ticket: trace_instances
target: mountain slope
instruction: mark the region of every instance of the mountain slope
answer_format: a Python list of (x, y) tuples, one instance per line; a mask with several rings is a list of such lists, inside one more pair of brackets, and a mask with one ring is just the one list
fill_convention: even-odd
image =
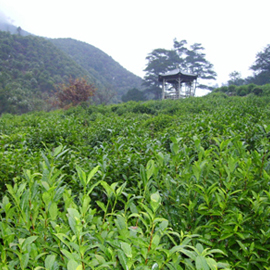
[(95, 84), (99, 92), (97, 92), (97, 101), (101, 102), (101, 97), (107, 97), (107, 99), (115, 93), (113, 101), (118, 103), (121, 99), (122, 95), (126, 94), (129, 89), (141, 87), (142, 79), (127, 70), (105, 53), (99, 49), (89, 44), (69, 38), (65, 39), (51, 39), (35, 36), (15, 26), (4, 20), (0, 17), (0, 114), (4, 112), (17, 113), (24, 113), (29, 111), (45, 109), (47, 106), (46, 100), (54, 93), (56, 84), (67, 82), (69, 77), (75, 78), (82, 77), (86, 78), (89, 82)]
[(8, 33), (13, 34), (18, 34), (24, 36), (30, 35), (32, 34), (24, 30), (19, 27), (17, 27), (11, 24), (6, 22), (1, 22), (0, 20), (0, 31), (10, 32)]
[(94, 79), (87, 71), (77, 64), (66, 54), (45, 38), (30, 36), (11, 35), (10, 33), (0, 31), (0, 113), (5, 112), (12, 112), (21, 113), (37, 109), (47, 96), (55, 90), (54, 85), (65, 82), (69, 77), (85, 77), (93, 83)]
[(130, 89), (134, 88), (141, 88), (142, 79), (127, 70), (105, 53), (99, 49), (89, 44), (69, 38), (64, 39), (51, 39), (52, 43), (65, 52), (75, 61), (96, 78), (97, 85), (100, 84), (110, 88), (111, 87), (116, 91), (118, 96), (120, 97), (124, 94)]
[(10, 23), (10, 19), (6, 17), (6, 16), (0, 9), (0, 31), (10, 32), (8, 33), (13, 34), (18, 34), (24, 36), (31, 35), (30, 33), (22, 29), (20, 28), (22, 27), (18, 27)]

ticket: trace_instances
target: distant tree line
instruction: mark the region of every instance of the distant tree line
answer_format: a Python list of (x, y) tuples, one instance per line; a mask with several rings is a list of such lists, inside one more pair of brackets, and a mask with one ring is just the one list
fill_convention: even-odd
[(257, 53), (255, 62), (254, 63), (249, 69), (253, 71), (253, 75), (243, 79), (241, 76), (241, 73), (237, 71), (233, 71), (233, 72), (229, 74), (230, 80), (226, 83), (229, 85), (234, 85), (238, 86), (242, 85), (251, 84), (262, 85), (270, 83), (270, 44), (268, 44), (262, 51)]
[[(204, 52), (204, 47), (199, 43), (188, 46), (186, 40), (177, 41), (175, 38), (173, 45), (173, 49), (169, 50), (160, 48), (154, 50), (146, 56), (147, 62), (143, 84), (145, 88), (144, 93), (144, 97), (159, 99), (161, 98), (161, 85), (158, 79), (159, 74), (168, 72), (178, 68), (184, 72), (191, 73), (198, 75), (198, 79), (197, 88), (212, 90), (215, 88), (209, 85), (211, 80), (216, 80), (217, 75), (213, 68), (213, 66), (210, 62), (206, 60), (206, 56)], [(257, 53), (255, 63), (249, 68), (253, 71), (253, 75), (246, 78), (242, 78), (240, 72), (234, 71), (229, 74), (230, 79), (227, 83), (228, 86), (232, 85), (237, 86), (250, 85), (246, 87), (234, 87), (226, 88), (226, 84), (224, 87), (218, 88), (218, 91), (225, 92), (234, 95), (239, 95), (241, 96), (252, 93), (258, 95), (268, 94), (268, 86), (263, 90), (259, 87), (255, 87), (270, 83), (270, 43), (261, 52)], [(139, 99), (140, 92), (137, 92), (138, 97), (135, 92), (131, 90), (122, 97), (123, 101)]]
[(133, 88), (129, 90), (128, 91), (128, 92), (122, 96), (122, 100), (123, 102), (132, 101), (130, 100), (135, 101), (142, 101), (146, 100), (146, 97), (144, 92), (137, 89), (138, 88)]
[[(161, 94), (161, 86), (158, 80), (158, 74), (170, 71), (174, 69), (179, 68), (185, 71), (197, 74), (200, 76), (201, 82), (197, 87), (212, 90), (214, 90), (201, 81), (215, 80), (216, 74), (213, 70), (213, 65), (206, 60), (203, 52), (204, 48), (198, 43), (193, 44), (189, 49), (186, 47), (187, 43), (185, 40), (180, 41), (174, 40), (174, 45), (172, 50), (160, 49), (153, 50), (146, 58), (148, 62), (145, 69), (146, 73), (143, 84), (147, 88), (143, 93), (137, 89), (130, 89), (126, 94), (122, 96), (122, 101), (135, 100), (133, 101), (143, 100), (147, 97), (151, 96), (155, 99), (159, 99)], [(234, 71), (229, 74), (230, 78), (226, 84), (215, 89), (214, 92), (221, 92), (230, 95), (244, 96), (250, 94), (261, 96), (270, 95), (270, 44), (268, 44), (262, 51), (257, 53), (255, 63), (249, 68), (253, 71), (253, 75), (243, 79), (240, 72)]]
[(215, 89), (212, 93), (216, 93), (220, 92), (225, 94), (229, 96), (245, 96), (251, 94), (253, 94), (257, 96), (270, 96), (270, 84), (258, 85), (251, 83), (252, 84), (238, 85), (234, 85), (234, 84), (222, 86)]
[(254, 71), (253, 76), (246, 77), (245, 79), (241, 78), (240, 72), (235, 71), (229, 74), (230, 79), (227, 83), (227, 85), (224, 85), (214, 90), (215, 93), (219, 92), (224, 93), (227, 95), (245, 96), (249, 94), (253, 94), (257, 96), (270, 96), (270, 44), (268, 44), (262, 51), (257, 53), (255, 63), (249, 68)]
[(244, 79), (241, 76), (240, 72), (235, 71), (229, 74), (230, 80), (226, 83), (228, 84), (216, 89), (215, 88), (215, 92), (220, 92), (224, 93), (228, 95), (233, 95), (244, 96), (249, 94), (253, 94), (259, 96), (270, 96), (270, 44), (268, 44), (262, 51), (257, 53), (255, 62), (250, 68), (253, 72), (253, 76), (250, 76)]

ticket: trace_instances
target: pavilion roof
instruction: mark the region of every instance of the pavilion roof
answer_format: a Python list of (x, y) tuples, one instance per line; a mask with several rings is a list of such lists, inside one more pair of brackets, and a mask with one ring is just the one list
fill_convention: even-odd
[(162, 82), (164, 78), (167, 82), (172, 83), (176, 83), (179, 78), (181, 82), (191, 82), (197, 79), (198, 75), (189, 73), (186, 73), (182, 72), (179, 68), (168, 72), (159, 74), (158, 80), (161, 82)]

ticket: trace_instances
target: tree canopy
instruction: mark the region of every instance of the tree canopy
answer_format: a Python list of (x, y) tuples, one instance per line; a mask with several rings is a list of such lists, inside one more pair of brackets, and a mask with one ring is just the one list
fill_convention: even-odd
[(188, 47), (186, 40), (177, 41), (175, 38), (172, 50), (168, 50), (160, 48), (154, 50), (146, 56), (147, 64), (145, 70), (146, 74), (144, 78), (144, 84), (147, 88), (147, 92), (153, 94), (155, 99), (159, 99), (161, 96), (161, 91), (160, 84), (158, 81), (158, 76), (159, 74), (179, 68), (184, 72), (191, 73), (198, 75), (199, 81), (197, 87), (203, 89), (207, 89), (211, 90), (213, 89), (204, 82), (210, 80), (215, 80), (217, 75), (215, 71), (213, 70), (213, 66), (210, 62), (206, 60), (206, 56), (204, 52), (204, 47), (199, 43), (195, 43)]
[(239, 86), (244, 84), (245, 82), (245, 80), (241, 78), (241, 73), (237, 71), (234, 71), (229, 74), (230, 80), (228, 81), (228, 85), (234, 85)]
[(252, 82), (261, 85), (268, 83), (270, 83), (270, 44), (268, 44), (261, 52), (257, 53), (255, 63), (249, 68), (254, 71), (254, 74), (253, 81), (250, 82)]
[(269, 84), (270, 82), (270, 44), (268, 44), (262, 51), (257, 53), (256, 55), (256, 59), (254, 63), (250, 68), (253, 72), (254, 72), (252, 76), (248, 76), (247, 78), (241, 78), (241, 74), (239, 72), (235, 71), (229, 74), (230, 79), (227, 83), (229, 84), (227, 85), (234, 85), (238, 86), (248, 84), (253, 84), (260, 85)]
[[(158, 74), (166, 72), (175, 69), (177, 66), (175, 62), (177, 59), (177, 55), (175, 51), (173, 50), (159, 49), (155, 49), (145, 58), (148, 62), (148, 64), (144, 71), (146, 71), (146, 76), (145, 74), (143, 85), (147, 87), (147, 92), (155, 95), (155, 99), (159, 99), (161, 96), (161, 91), (160, 84), (158, 81)], [(174, 61), (171, 60), (174, 59)]]

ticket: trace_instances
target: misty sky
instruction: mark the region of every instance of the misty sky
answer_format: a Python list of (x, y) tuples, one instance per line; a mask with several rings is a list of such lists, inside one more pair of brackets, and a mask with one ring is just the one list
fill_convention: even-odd
[(213, 65), (218, 75), (217, 81), (219, 85), (228, 81), (230, 73), (235, 70), (241, 72), (243, 78), (252, 74), (249, 68), (255, 60), (256, 53), (264, 49), (265, 45), (270, 44), (269, 25), (269, 16), (270, 4), (269, 0), (191, 0), (168, 0), (164, 1), (154, 0), (78, 0), (74, 1), (64, 0), (0, 0), (0, 9), (5, 15), (7, 20), (27, 31), (37, 35), (53, 38), (64, 37), (69, 37), (86, 42), (102, 50), (127, 69), (137, 75), (144, 77), (145, 59), (148, 53), (157, 48), (171, 49), (173, 45), (173, 39), (181, 40), (186, 39), (189, 45), (200, 42), (205, 49), (206, 57)]

